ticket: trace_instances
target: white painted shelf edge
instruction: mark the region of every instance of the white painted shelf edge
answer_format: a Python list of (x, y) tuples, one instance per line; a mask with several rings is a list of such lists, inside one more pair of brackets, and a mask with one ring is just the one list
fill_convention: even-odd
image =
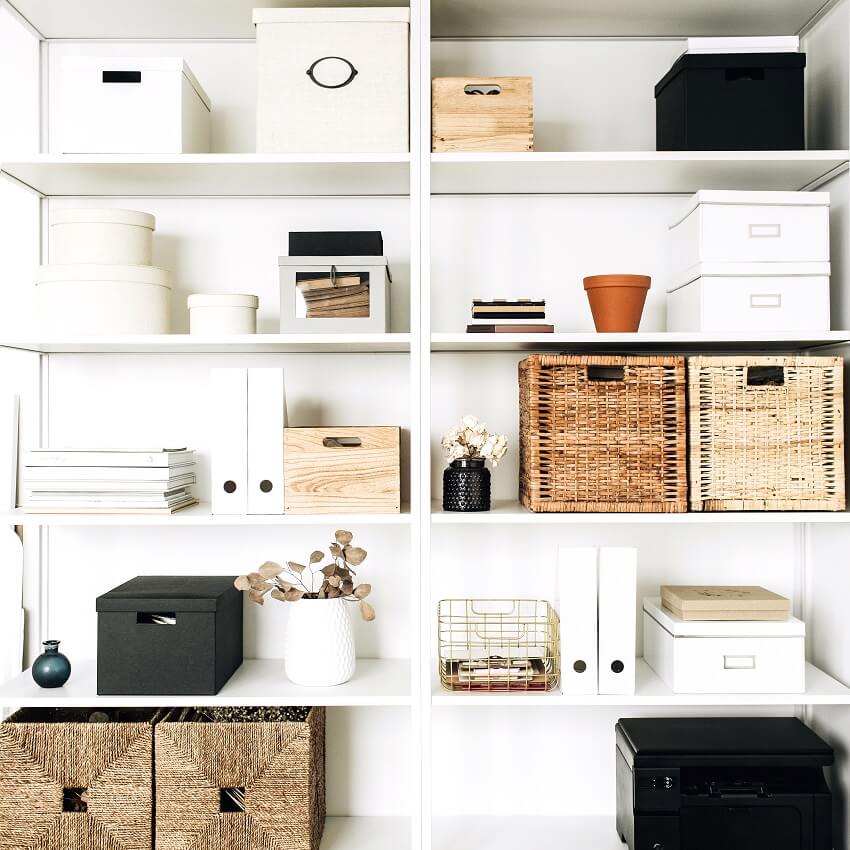
[(810, 663), (806, 665), (806, 692), (801, 694), (674, 694), (642, 658), (638, 658), (636, 669), (636, 689), (634, 695), (567, 695), (558, 690), (541, 694), (500, 694), (449, 692), (443, 689), (435, 675), (432, 686), (432, 705), (437, 706), (463, 706), (552, 705), (577, 707), (588, 706), (660, 706), (664, 707), (814, 705), (850, 705), (850, 689)]
[(221, 336), (212, 337), (188, 334), (129, 335), (119, 336), (76, 336), (36, 339), (28, 338), (12, 339), (8, 338), (0, 339), (0, 347), (50, 354), (57, 353), (138, 353), (142, 354), (255, 353), (409, 353), (411, 345), (411, 335), (407, 333), (372, 334), (264, 334)]
[(526, 816), (438, 816), (433, 819), (433, 850), (459, 850), (469, 848), (487, 848), (491, 850), (513, 850), (518, 847), (527, 847), (536, 850), (623, 850), (624, 846), (617, 835), (613, 816), (579, 817), (548, 817), (530, 814)]
[(431, 352), (524, 351), (556, 350), (597, 351), (623, 350), (628, 351), (645, 349), (675, 351), (753, 351), (802, 350), (850, 343), (850, 331), (818, 331), (808, 332), (803, 330), (793, 333), (761, 334), (718, 334), (678, 332), (599, 333), (593, 332), (573, 332), (548, 334), (434, 333), (431, 337)]
[(253, 515), (213, 515), (209, 503), (202, 502), (169, 515), (151, 514), (42, 513), (28, 513), (19, 507), (12, 512), (0, 513), (0, 524), (16, 526), (169, 526), (295, 526), (314, 525), (343, 526), (347, 523), (354, 525), (408, 525), (411, 521), (409, 505), (403, 504), (401, 513), (360, 513)]
[(496, 501), (492, 502), (491, 510), (486, 512), (444, 512), (439, 501), (432, 502), (432, 523), (445, 525), (530, 524), (671, 524), (796, 524), (813, 523), (836, 524), (850, 523), (850, 511), (831, 512), (788, 511), (782, 512), (705, 512), (657, 513), (538, 513), (527, 510), (516, 501)]
[(327, 817), (320, 850), (406, 850), (411, 847), (411, 821), (408, 817), (386, 816), (358, 816), (354, 817)]
[(64, 687), (56, 689), (42, 689), (34, 683), (29, 669), (0, 686), (0, 704), (27, 707), (52, 706), (60, 707), (135, 706), (178, 707), (202, 704), (210, 706), (273, 706), (296, 705), (351, 706), (409, 706), (411, 702), (410, 661), (402, 659), (372, 659), (358, 658), (355, 676), (345, 684), (328, 688), (307, 688), (294, 685), (285, 677), (283, 660), (267, 660), (247, 659), (216, 696), (173, 696), (166, 695), (144, 696), (98, 696), (96, 685), (96, 664), (94, 660), (72, 661), (72, 677)]

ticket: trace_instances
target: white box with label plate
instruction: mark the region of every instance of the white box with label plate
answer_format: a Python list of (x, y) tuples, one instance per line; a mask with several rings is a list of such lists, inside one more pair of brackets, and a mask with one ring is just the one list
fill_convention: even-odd
[(683, 621), (662, 607), (660, 598), (644, 598), (643, 603), (644, 641), (644, 657), (646, 662), (675, 694), (795, 694), (805, 692), (805, 624), (793, 616), (783, 621)]
[(685, 273), (681, 281), (667, 290), (667, 330), (675, 332), (761, 332), (830, 331), (830, 263), (743, 263), (739, 264), (707, 263), (696, 266)]
[(674, 283), (688, 269), (701, 263), (824, 263), (830, 261), (829, 211), (830, 195), (825, 192), (765, 192), (702, 190), (693, 195), (670, 226), (669, 255), (669, 282)]
[(64, 59), (62, 65), (62, 120), (61, 153), (159, 153), (164, 154), (210, 152), (210, 100), (182, 57), (137, 57), (75, 56)]

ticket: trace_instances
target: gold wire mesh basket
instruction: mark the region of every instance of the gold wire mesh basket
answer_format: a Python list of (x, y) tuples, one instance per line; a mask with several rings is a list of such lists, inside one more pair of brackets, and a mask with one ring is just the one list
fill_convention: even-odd
[(557, 687), (560, 679), (560, 644), (558, 615), (548, 602), (541, 600), (517, 599), (445, 599), (438, 603), (438, 654), (441, 685), (447, 690), (477, 692), (547, 692)]

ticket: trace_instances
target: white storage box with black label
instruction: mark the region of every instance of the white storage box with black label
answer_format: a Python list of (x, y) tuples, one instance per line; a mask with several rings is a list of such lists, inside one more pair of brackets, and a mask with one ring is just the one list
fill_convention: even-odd
[(408, 64), (409, 8), (266, 8), (254, 10), (258, 59), (257, 151), (262, 153), (361, 152), (405, 152), (409, 150), (408, 113)]
[(167, 272), (155, 267), (139, 265), (109, 265), (80, 264), (76, 265), (43, 265), (37, 270), (35, 285), (35, 307), (39, 330), (49, 334), (66, 335), (70, 334), (93, 335), (118, 334), (161, 334), (170, 332), (170, 280)]
[(675, 283), (686, 271), (701, 263), (826, 263), (830, 261), (829, 218), (830, 193), (798, 192), (703, 191), (696, 192), (670, 227), (670, 284)]
[(61, 153), (204, 153), (210, 151), (210, 100), (181, 57), (151, 58), (68, 57), (62, 63), (62, 124)]
[(795, 694), (805, 692), (805, 624), (792, 616), (782, 621), (684, 621), (662, 608), (661, 598), (645, 598), (643, 602), (644, 634), (644, 657), (646, 662), (675, 694)]
[(725, 264), (706, 263), (699, 265), (687, 273), (681, 283), (667, 290), (667, 331), (748, 332), (830, 331), (830, 263), (769, 263)]
[(279, 257), (280, 283), (280, 333), (383, 333), (389, 330), (390, 313), (389, 290), (391, 279), (386, 257), (375, 256), (341, 257)]

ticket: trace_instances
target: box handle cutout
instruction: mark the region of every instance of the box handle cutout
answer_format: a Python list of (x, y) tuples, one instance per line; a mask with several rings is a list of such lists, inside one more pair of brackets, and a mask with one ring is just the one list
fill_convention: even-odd
[(223, 489), (226, 493), (231, 494), (235, 492), (237, 488), (237, 486), (235, 482), (231, 480), (226, 480), (223, 485)]
[(724, 669), (729, 670), (752, 670), (756, 668), (755, 656), (751, 655), (734, 656), (732, 655), (724, 655)]
[(306, 72), (313, 83), (320, 87), (328, 89), (337, 89), (342, 88), (350, 84), (359, 72), (350, 61), (342, 57), (336, 56), (327, 56), (315, 60)]
[(225, 813), (234, 813), (245, 812), (245, 787), (224, 787), (220, 789), (220, 812)]
[(464, 86), (464, 93), (467, 95), (497, 95), (501, 94), (501, 86), (494, 84), (469, 84)]
[(273, 487), (273, 483), (267, 479), (265, 479), (260, 482), (259, 487), (260, 491), (264, 493), (268, 493), (272, 491)]
[(771, 294), (765, 293), (763, 294), (750, 294), (750, 307), (754, 309), (765, 308), (782, 308), (782, 295), (778, 293)]
[(778, 366), (752, 366), (747, 368), (747, 376), (746, 380), (747, 386), (755, 387), (770, 386), (784, 386), (785, 382), (785, 376), (784, 367)]
[(575, 672), (580, 674), (586, 672), (587, 668), (586, 662), (578, 658), (573, 665), (573, 669)]
[(727, 68), (725, 71), (725, 79), (728, 81), (765, 81), (765, 68)]
[(88, 797), (88, 788), (78, 787), (74, 788), (63, 788), (62, 797), (62, 811), (66, 813), (87, 813)]
[(772, 224), (749, 224), (749, 234), (750, 238), (781, 238), (782, 233), (780, 224), (776, 223)]
[(343, 448), (360, 447), (362, 443), (361, 439), (357, 437), (346, 437), (327, 437), (323, 438), (323, 446), (327, 448)]
[(107, 84), (136, 84), (141, 83), (141, 71), (102, 71), (102, 83)]
[(623, 673), (625, 669), (625, 664), (620, 660), (615, 660), (611, 663), (610, 667), (613, 673), (618, 674)]
[(616, 382), (624, 380), (625, 370), (624, 366), (587, 366), (587, 380), (591, 382)]
[(177, 617), (176, 612), (137, 612), (137, 624), (164, 625), (177, 625)]

